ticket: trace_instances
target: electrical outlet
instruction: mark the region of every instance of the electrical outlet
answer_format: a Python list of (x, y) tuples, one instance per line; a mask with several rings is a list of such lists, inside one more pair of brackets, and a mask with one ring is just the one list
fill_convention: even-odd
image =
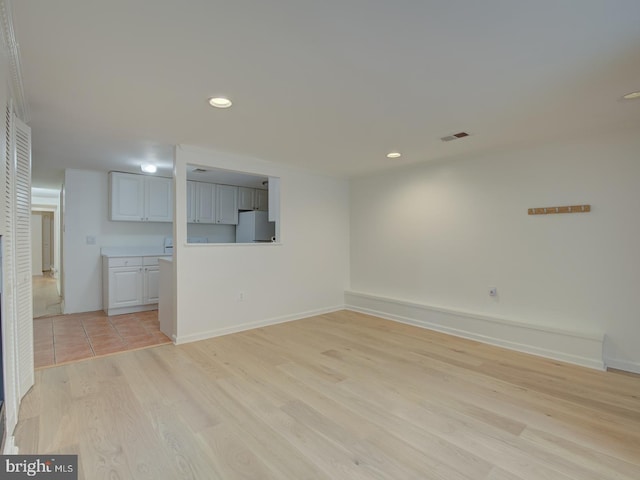
[(96, 243), (96, 237), (94, 236), (87, 236), (86, 239), (86, 244), (89, 245), (95, 245)]
[(497, 287), (489, 287), (488, 292), (489, 292), (489, 296), (494, 297), (498, 296), (497, 295)]
[(238, 295), (237, 299), (239, 302), (243, 302), (245, 298), (245, 293), (241, 291), (241, 292), (238, 293)]

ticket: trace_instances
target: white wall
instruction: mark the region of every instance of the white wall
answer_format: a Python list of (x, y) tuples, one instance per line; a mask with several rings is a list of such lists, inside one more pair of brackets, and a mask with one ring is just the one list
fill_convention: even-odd
[[(605, 361), (612, 366), (640, 372), (640, 145), (638, 128), (625, 131), (492, 155), (483, 155), (395, 170), (355, 179), (351, 183), (351, 290), (379, 297), (403, 300), (427, 306), (509, 320), (519, 323), (605, 336)], [(592, 213), (530, 216), (526, 214), (529, 207), (592, 204)], [(499, 296), (495, 299), (488, 297), (488, 286), (497, 286)], [(499, 337), (501, 325), (491, 326)]]
[[(302, 173), (259, 160), (192, 148), (177, 149), (176, 162), (176, 230), (174, 252), (176, 267), (176, 304), (179, 342), (190, 341), (270, 323), (278, 322), (342, 308), (344, 301), (344, 291), (348, 283), (348, 181)], [(185, 169), (187, 164), (221, 168), (281, 178), (281, 244), (207, 245), (186, 245), (186, 182)], [(237, 300), (240, 292), (244, 292), (244, 301)]]
[(32, 213), (31, 218), (31, 239), (32, 261), (32, 275), (43, 275), (42, 267), (42, 215), (38, 213)]
[[(115, 222), (108, 220), (108, 174), (104, 172), (77, 170), (66, 170), (65, 174), (64, 241), (63, 239), (65, 313), (71, 313), (102, 310), (102, 285), (100, 249), (104, 247), (123, 246), (163, 246), (164, 237), (172, 234), (172, 225), (168, 223)], [(96, 245), (87, 244), (87, 236), (95, 236)]]

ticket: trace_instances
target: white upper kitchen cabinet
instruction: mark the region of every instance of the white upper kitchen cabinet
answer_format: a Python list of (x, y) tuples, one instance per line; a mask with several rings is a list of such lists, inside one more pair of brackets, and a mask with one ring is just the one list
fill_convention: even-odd
[(126, 221), (173, 222), (172, 178), (155, 177), (115, 172), (109, 173), (110, 181), (110, 220)]
[(187, 181), (187, 223), (194, 223), (217, 224), (228, 224), (237, 225), (238, 221), (238, 186), (220, 185), (210, 183), (193, 181)]
[(247, 187), (238, 187), (238, 210), (253, 210), (254, 208), (255, 189)]
[(256, 189), (255, 192), (255, 200), (254, 204), (256, 210), (263, 211), (268, 211), (268, 190)]
[(257, 189), (246, 187), (238, 187), (238, 205), (237, 209), (242, 211), (253, 210), (268, 211), (268, 190)]
[(236, 225), (238, 224), (238, 203), (237, 199), (238, 191), (238, 187), (227, 185), (216, 185), (216, 223)]
[(113, 172), (109, 174), (110, 182), (110, 193), (111, 197), (110, 206), (110, 220), (137, 221), (144, 221), (144, 204), (145, 200), (144, 187), (144, 177), (140, 175), (136, 175)]
[(172, 193), (173, 189), (172, 183), (172, 179), (161, 177), (145, 177), (145, 221), (156, 222), (173, 222), (173, 197)]
[(196, 223), (196, 195), (197, 183), (193, 181), (187, 181), (187, 223)]
[(196, 209), (195, 222), (200, 223), (216, 223), (216, 209), (215, 200), (216, 202), (215, 188), (214, 184), (199, 182), (195, 182), (196, 186)]

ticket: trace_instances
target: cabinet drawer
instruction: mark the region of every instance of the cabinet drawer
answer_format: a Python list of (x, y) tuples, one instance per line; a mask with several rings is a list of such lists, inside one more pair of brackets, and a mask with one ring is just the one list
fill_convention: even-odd
[(143, 257), (143, 265), (146, 266), (157, 266), (159, 263), (159, 259), (163, 258), (164, 259), (171, 259), (171, 256), (154, 256), (152, 257)]
[(112, 257), (108, 259), (108, 268), (119, 267), (142, 266), (142, 257)]

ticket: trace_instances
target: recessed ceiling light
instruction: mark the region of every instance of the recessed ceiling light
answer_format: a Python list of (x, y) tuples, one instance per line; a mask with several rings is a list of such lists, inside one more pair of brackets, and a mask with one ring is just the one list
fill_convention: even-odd
[(401, 153), (397, 152), (391, 152), (386, 155), (388, 159), (389, 158), (397, 158), (401, 157)]
[(145, 163), (141, 165), (141, 170), (146, 173), (156, 173), (157, 169), (156, 165)]
[(232, 103), (229, 99), (222, 97), (213, 97), (208, 99), (208, 101), (211, 106), (218, 108), (229, 108), (232, 104)]
[(640, 91), (636, 91), (627, 94), (622, 96), (622, 98), (626, 100), (639, 99), (640, 97)]

